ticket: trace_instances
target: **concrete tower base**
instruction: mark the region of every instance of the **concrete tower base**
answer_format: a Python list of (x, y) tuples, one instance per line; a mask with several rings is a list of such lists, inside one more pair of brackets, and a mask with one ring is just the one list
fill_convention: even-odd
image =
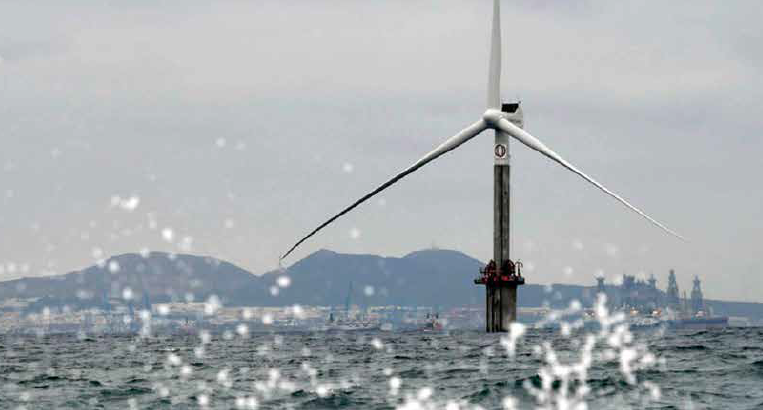
[(486, 331), (490, 333), (495, 332), (505, 332), (509, 331), (510, 324), (516, 320), (517, 316), (516, 308), (517, 302), (517, 284), (509, 284), (496, 286), (488, 284), (486, 287)]

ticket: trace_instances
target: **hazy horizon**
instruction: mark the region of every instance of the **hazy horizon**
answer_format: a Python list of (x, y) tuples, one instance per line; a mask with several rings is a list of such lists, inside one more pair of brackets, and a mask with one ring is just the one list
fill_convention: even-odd
[[(104, 256), (148, 250), (206, 255), (225, 260), (259, 275), (277, 267), (278, 256), (314, 227), (479, 117), (484, 108), (491, 1), (288, 2), (155, 4), (141, 1), (124, 4), (3, 3), (0, 11), (0, 144), (0, 280), (65, 273), (88, 267)], [(502, 1), (504, 36), (503, 98), (521, 98), (527, 129), (573, 163), (689, 239), (687, 243), (672, 238), (561, 167), (521, 145), (512, 143), (513, 257), (525, 262), (527, 283), (592, 285), (599, 273), (610, 281), (624, 273), (647, 277), (653, 273), (664, 290), (669, 269), (675, 269), (681, 289), (691, 289), (691, 279), (698, 274), (706, 298), (761, 302), (762, 264), (756, 254), (763, 228), (763, 193), (758, 189), (763, 149), (763, 38), (759, 33), (759, 2), (641, 2), (637, 3), (563, 2)], [(486, 262), (492, 255), (492, 135), (486, 133), (407, 178), (314, 237), (285, 262), (287, 266), (318, 249), (396, 257), (433, 246), (460, 251)]]

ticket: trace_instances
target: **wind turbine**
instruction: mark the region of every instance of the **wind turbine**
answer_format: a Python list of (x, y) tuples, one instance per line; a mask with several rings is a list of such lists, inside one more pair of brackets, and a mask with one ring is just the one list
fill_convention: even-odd
[[(487, 95), (487, 108), (478, 120), (445, 141), (439, 146), (419, 159), (413, 164), (333, 216), (295, 243), (280, 259), (285, 258), (301, 244), (322, 229), (369, 199), (440, 156), (457, 148), (486, 130), (491, 129), (495, 131), (494, 161), (494, 260), (498, 270), (498, 277), (509, 272), (500, 272), (507, 262), (514, 266), (509, 259), (510, 191), (510, 164), (509, 139), (513, 138), (528, 147), (537, 151), (582, 178), (666, 232), (681, 239), (681, 236), (645, 213), (577, 168), (534, 136), (523, 129), (523, 113), (518, 103), (502, 104), (500, 96), (500, 82), (502, 61), (501, 44), (500, 9), (499, 0), (494, 0)], [(516, 320), (516, 286), (524, 283), (524, 279), (518, 280), (513, 278), (502, 282), (476, 282), (486, 284), (487, 293), (486, 298), (487, 331), (507, 331), (511, 322)]]

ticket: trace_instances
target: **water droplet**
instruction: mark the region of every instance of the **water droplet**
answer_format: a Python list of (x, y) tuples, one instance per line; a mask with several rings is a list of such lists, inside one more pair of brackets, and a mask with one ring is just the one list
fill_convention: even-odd
[(563, 272), (565, 276), (570, 277), (574, 273), (574, 269), (572, 267), (568, 266), (567, 266), (563, 268)]
[(301, 319), (304, 315), (304, 311), (302, 307), (300, 305), (296, 304), (294, 305), (293, 305), (292, 309), (294, 316)]
[(510, 396), (508, 396), (504, 398), (502, 402), (503, 410), (515, 410), (517, 407), (518, 401), (514, 398)]
[(184, 236), (178, 245), (178, 247), (181, 251), (188, 252), (192, 251), (193, 243), (193, 238), (189, 236)]
[(177, 366), (181, 364), (182, 362), (181, 358), (173, 353), (169, 353), (167, 358), (170, 365)]
[(319, 385), (316, 389), (316, 393), (317, 393), (319, 397), (326, 397), (328, 394), (328, 389), (327, 387), (323, 385)]
[(140, 202), (140, 198), (134, 195), (126, 199), (119, 201), (119, 206), (123, 209), (129, 212), (131, 212), (135, 210), (138, 206)]
[(396, 390), (400, 388), (401, 384), (401, 379), (397, 377), (393, 377), (389, 379), (389, 384), (391, 388), (391, 389)]
[(164, 240), (171, 243), (174, 237), (174, 233), (172, 229), (170, 228), (164, 228), (162, 231), (162, 236)]
[(204, 308), (205, 314), (210, 315), (214, 315), (221, 307), (221, 303), (219, 298), (215, 295), (211, 295), (206, 302)]
[(290, 277), (286, 276), (281, 276), (277, 279), (277, 283), (279, 287), (285, 288), (291, 285), (291, 281)]

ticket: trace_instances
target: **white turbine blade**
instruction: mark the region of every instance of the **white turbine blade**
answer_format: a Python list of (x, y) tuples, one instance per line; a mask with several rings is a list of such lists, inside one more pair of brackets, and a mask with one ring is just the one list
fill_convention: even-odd
[(462, 144), (476, 136), (488, 127), (484, 120), (480, 120), (448, 139), (438, 147), (421, 158), (412, 165), (396, 175), (388, 181), (362, 197), (349, 206), (320, 225), (300, 240), (294, 245), (279, 259), (284, 259), (295, 249), (301, 244), (322, 229), (343, 215), (347, 213), (359, 205), (395, 183), (404, 177), (410, 174), (444, 154), (458, 147)]
[(565, 160), (558, 154), (549, 148), (538, 139), (505, 119), (500, 119), (496, 125), (500, 130), (507, 133), (527, 146), (537, 151), (578, 175), (617, 200), (655, 225), (674, 236), (685, 240), (685, 238), (654, 219), (633, 205), (617, 194), (611, 191), (595, 180), (587, 175)]
[(490, 55), (488, 84), (487, 95), (487, 108), (493, 108), (500, 109), (501, 104), (500, 97), (500, 83), (502, 59), (501, 48), (501, 37), (500, 14), (500, 9), (499, 0), (494, 0)]

